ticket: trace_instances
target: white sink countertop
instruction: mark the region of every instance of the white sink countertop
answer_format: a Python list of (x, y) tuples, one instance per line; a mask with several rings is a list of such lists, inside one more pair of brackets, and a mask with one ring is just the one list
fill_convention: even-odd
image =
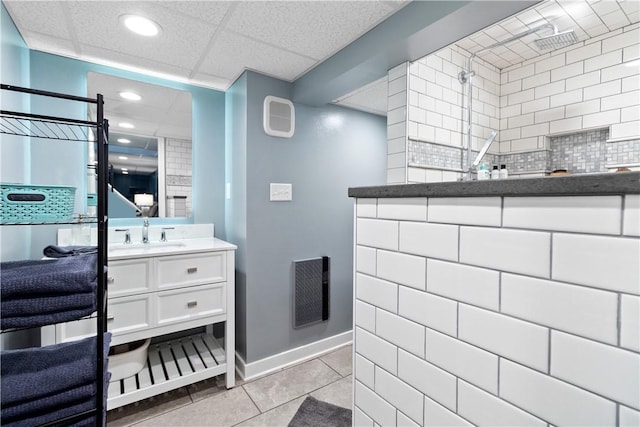
[(134, 242), (129, 244), (121, 243), (108, 244), (108, 259), (113, 260), (170, 255), (177, 255), (210, 251), (234, 250), (238, 248), (232, 244), (217, 238), (193, 238), (163, 242), (157, 241), (145, 244), (138, 242)]

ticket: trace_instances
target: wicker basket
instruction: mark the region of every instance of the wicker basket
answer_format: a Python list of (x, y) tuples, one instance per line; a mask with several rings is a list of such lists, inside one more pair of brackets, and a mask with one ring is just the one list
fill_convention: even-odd
[(69, 186), (48, 186), (1, 183), (1, 194), (0, 198), (2, 202), (0, 223), (62, 222), (72, 220), (76, 188)]

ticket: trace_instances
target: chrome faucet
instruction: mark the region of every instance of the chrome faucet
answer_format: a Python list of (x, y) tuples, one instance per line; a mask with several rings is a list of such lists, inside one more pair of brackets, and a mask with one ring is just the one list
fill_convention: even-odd
[(117, 229), (114, 231), (119, 232), (125, 232), (125, 235), (124, 244), (131, 244), (130, 230), (128, 229)]
[(160, 242), (167, 242), (166, 231), (167, 230), (172, 230), (175, 228), (173, 227), (162, 227), (161, 236)]
[(149, 230), (149, 223), (148, 218), (145, 217), (143, 222), (142, 237), (142, 243), (148, 244), (149, 242), (148, 232)]

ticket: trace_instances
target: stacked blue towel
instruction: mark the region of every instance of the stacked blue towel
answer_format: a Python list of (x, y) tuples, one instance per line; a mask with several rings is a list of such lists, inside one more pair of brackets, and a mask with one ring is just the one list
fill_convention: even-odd
[[(90, 410), (95, 408), (96, 384), (96, 336), (82, 340), (45, 347), (0, 352), (0, 371), (2, 375), (1, 392), (1, 425), (6, 426), (33, 426)], [(106, 370), (111, 333), (105, 333), (104, 338), (104, 389), (105, 403), (110, 375)], [(87, 420), (88, 424), (79, 423), (78, 425), (92, 425), (94, 418)]]
[(31, 260), (0, 263), (0, 272), (3, 281), (0, 290), (0, 329), (34, 327), (74, 320), (92, 314), (96, 309), (97, 271), (97, 254), (86, 253), (50, 260)]
[(50, 258), (58, 258), (77, 255), (81, 254), (92, 253), (97, 253), (97, 246), (63, 246), (49, 245), (43, 249), (43, 255)]

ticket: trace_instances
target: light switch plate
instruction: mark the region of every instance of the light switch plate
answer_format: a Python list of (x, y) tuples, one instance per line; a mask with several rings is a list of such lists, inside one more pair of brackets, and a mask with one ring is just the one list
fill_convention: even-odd
[(292, 201), (292, 184), (282, 183), (270, 183), (270, 201)]

